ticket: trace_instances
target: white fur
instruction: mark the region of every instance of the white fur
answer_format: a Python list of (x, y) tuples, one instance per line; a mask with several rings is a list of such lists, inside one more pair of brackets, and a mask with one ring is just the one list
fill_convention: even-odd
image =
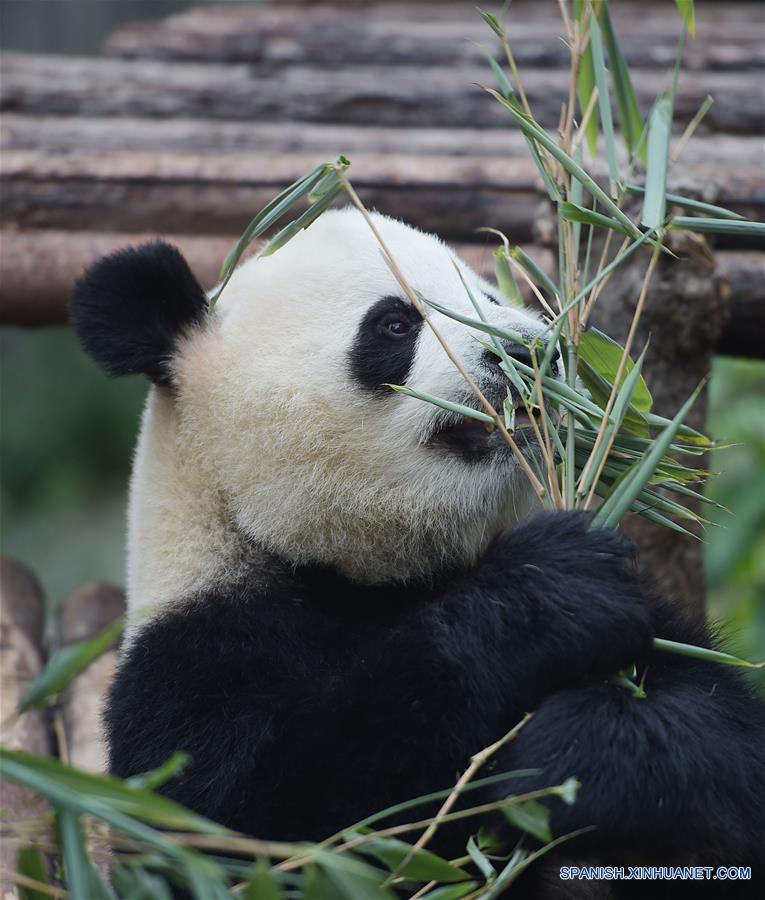
[[(366, 310), (382, 296), (404, 294), (384, 262), (376, 240), (356, 210), (330, 211), (270, 258), (248, 260), (233, 276), (208, 326), (183, 340), (175, 365), (177, 394), (153, 387), (147, 405), (132, 479), (129, 521), (128, 601), (131, 630), (168, 603), (225, 579), (273, 552), (294, 563), (325, 562), (358, 579), (369, 582), (426, 575), (445, 560), (464, 563), (475, 559), (497, 532), (525, 512), (529, 501), (526, 478), (507, 453), (477, 465), (423, 443), (441, 412), (412, 398), (363, 391), (349, 373), (348, 353)], [(436, 238), (377, 214), (374, 220), (406, 278), (425, 297), (474, 317), (475, 312), (455, 270), (454, 260), (477, 298), (495, 292)], [(470, 392), (428, 327), (422, 327), (408, 386), (465, 403)], [(432, 317), (469, 372), (480, 372), (485, 336), (435, 312)], [(533, 313), (483, 302), (486, 318), (531, 335), (543, 328)]]

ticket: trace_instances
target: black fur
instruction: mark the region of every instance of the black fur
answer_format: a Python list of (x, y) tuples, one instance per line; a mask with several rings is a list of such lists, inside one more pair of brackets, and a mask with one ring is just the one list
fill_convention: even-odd
[[(350, 353), (349, 361), (352, 374), (361, 387), (375, 392), (387, 391), (386, 384), (404, 384), (413, 362), (417, 341), (423, 322), (419, 312), (409, 303), (395, 296), (380, 298), (366, 313), (360, 325)], [(390, 336), (384, 324), (391, 319), (400, 321), (408, 326), (408, 332), (400, 337)]]
[[(484, 800), (577, 777), (583, 786), (575, 806), (551, 802), (553, 831), (558, 835), (593, 824), (598, 830), (564, 849), (568, 857), (626, 865), (691, 859), (701, 865), (762, 865), (765, 828), (765, 714), (734, 670), (651, 652), (653, 634), (690, 642), (708, 641), (708, 636), (677, 619), (663, 602), (653, 599), (636, 573), (631, 542), (615, 531), (588, 531), (589, 517), (578, 512), (539, 515), (502, 534), (473, 572), (449, 575), (436, 587), (358, 586), (324, 569), (280, 569), (265, 592), (244, 580), (191, 598), (146, 627), (124, 658), (113, 688), (107, 716), (113, 773), (125, 777), (154, 768), (178, 748), (191, 754), (191, 765), (164, 788), (170, 796), (237, 830), (271, 839), (318, 840), (394, 802), (452, 785), (472, 753), (500, 737), (529, 709), (536, 715), (495, 762), (494, 771), (541, 767), (541, 774), (484, 792)], [(646, 700), (635, 699), (606, 679), (635, 661), (645, 675)], [(661, 883), (642, 884), (642, 896), (661, 897)], [(676, 881), (666, 885), (671, 897), (687, 896)], [(755, 884), (729, 883), (746, 897)], [(530, 881), (526, 897), (540, 896)]]
[(146, 373), (155, 383), (169, 383), (171, 379), (170, 364), (179, 335), (203, 321), (207, 310), (207, 301), (204, 292), (178, 249), (162, 240), (121, 250), (98, 261), (75, 284), (70, 306), (70, 317), (83, 347), (112, 376)]

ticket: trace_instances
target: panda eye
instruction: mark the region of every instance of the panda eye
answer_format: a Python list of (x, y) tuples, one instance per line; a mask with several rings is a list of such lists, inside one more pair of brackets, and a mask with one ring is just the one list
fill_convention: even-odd
[(393, 313), (382, 318), (378, 324), (378, 331), (385, 336), (394, 339), (399, 339), (407, 336), (411, 331), (413, 326), (410, 321), (398, 313)]

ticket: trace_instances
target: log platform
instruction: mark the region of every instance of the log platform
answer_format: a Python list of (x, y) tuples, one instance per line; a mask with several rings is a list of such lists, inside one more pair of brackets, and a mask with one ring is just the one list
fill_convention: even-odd
[[(543, 189), (522, 137), (480, 85), (493, 83), (485, 55), (501, 59), (501, 45), (469, 3), (383, 2), (237, 4), (191, 9), (160, 21), (128, 23), (111, 34), (98, 58), (4, 53), (0, 84), (0, 188), (3, 200), (0, 216), (0, 323), (40, 326), (64, 321), (72, 281), (95, 256), (124, 243), (168, 234), (181, 245), (206, 288), (213, 286), (221, 259), (253, 214), (284, 186), (322, 160), (344, 153), (352, 160), (351, 178), (369, 205), (444, 236), (486, 267), (491, 261), (486, 242), (474, 229), (488, 224), (504, 230), (513, 242), (531, 243)], [(757, 3), (697, 4), (697, 39), (688, 41), (677, 101), (677, 126), (681, 131), (709, 93), (716, 101), (683, 153), (673, 188), (694, 190), (753, 219), (765, 219), (763, 148), (765, 48)], [(509, 19), (514, 50), (535, 115), (554, 129), (566, 91), (568, 62), (553, 1), (515, 0)], [(644, 113), (668, 81), (681, 23), (674, 4), (622, 0), (612, 11)], [(750, 241), (729, 237), (718, 241), (720, 267), (732, 286), (732, 316), (719, 341), (719, 353), (765, 355), (765, 306), (760, 302), (765, 265), (761, 249)], [(530, 248), (544, 264), (549, 251)]]

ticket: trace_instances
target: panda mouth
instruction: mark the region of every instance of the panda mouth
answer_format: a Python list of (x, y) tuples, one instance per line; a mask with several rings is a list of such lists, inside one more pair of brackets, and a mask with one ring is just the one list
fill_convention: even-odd
[[(466, 417), (445, 416), (427, 441), (428, 444), (453, 452), (470, 461), (480, 461), (499, 453), (511, 451), (500, 429), (494, 425)], [(540, 413), (537, 408), (532, 408), (531, 414), (521, 403), (514, 410), (515, 416), (513, 437), (522, 448), (535, 442), (533, 429), (532, 416), (538, 421)]]

